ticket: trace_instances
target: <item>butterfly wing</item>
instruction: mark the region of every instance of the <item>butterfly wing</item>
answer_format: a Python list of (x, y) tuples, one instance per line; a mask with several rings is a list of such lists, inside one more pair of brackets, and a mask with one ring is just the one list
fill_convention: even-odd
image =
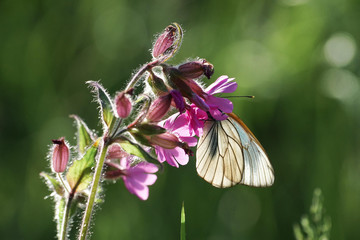
[(241, 120), (236, 115), (231, 113), (227, 119), (222, 121), (208, 121), (205, 123), (203, 136), (199, 139), (196, 157), (196, 166), (198, 174), (208, 182), (216, 187), (223, 188), (230, 187), (237, 184), (243, 184), (251, 186), (261, 187), (273, 185), (274, 179), (273, 169), (263, 148), (257, 139)]

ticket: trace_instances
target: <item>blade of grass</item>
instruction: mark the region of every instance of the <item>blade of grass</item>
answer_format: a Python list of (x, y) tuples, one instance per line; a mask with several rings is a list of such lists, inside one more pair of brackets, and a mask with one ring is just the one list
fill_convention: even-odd
[(184, 202), (182, 203), (181, 218), (181, 223), (180, 236), (180, 240), (184, 240), (186, 239), (185, 234), (185, 217)]

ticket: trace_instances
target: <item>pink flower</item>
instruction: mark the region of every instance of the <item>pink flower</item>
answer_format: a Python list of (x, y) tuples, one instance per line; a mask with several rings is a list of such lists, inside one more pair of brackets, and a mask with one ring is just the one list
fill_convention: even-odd
[(115, 179), (122, 178), (126, 187), (130, 193), (135, 195), (142, 200), (147, 200), (149, 195), (149, 191), (148, 186), (154, 184), (158, 177), (154, 173), (158, 172), (158, 167), (154, 164), (146, 162), (141, 162), (133, 166), (131, 166), (134, 157), (128, 154), (124, 158), (124, 151), (119, 151), (120, 146), (116, 144), (110, 147), (108, 154), (111, 158), (112, 159), (116, 157), (116, 155), (121, 157), (120, 162), (118, 163), (107, 161), (106, 163), (110, 168), (105, 173), (105, 179)]
[[(166, 161), (170, 165), (178, 168), (180, 163), (180, 165), (185, 165), (188, 163), (189, 159), (188, 151), (184, 151), (189, 149), (185, 147), (181, 147), (177, 146), (177, 147), (171, 149), (167, 149), (159, 146), (155, 146), (155, 151), (158, 157), (159, 162), (162, 162)], [(175, 135), (186, 145), (190, 147), (196, 146), (198, 140), (190, 134), (188, 129), (182, 127), (185, 123), (186, 119), (181, 120), (175, 122), (174, 120), (178, 114), (174, 114), (165, 121), (160, 123), (165, 128), (170, 132)]]
[(205, 92), (208, 94), (205, 101), (207, 105), (208, 105), (210, 109), (209, 111), (212, 117), (216, 120), (224, 120), (228, 117), (225, 113), (231, 113), (233, 109), (233, 105), (231, 101), (227, 99), (213, 96), (216, 94), (223, 93), (230, 93), (235, 91), (237, 87), (237, 83), (232, 81), (235, 78), (227, 78), (229, 77), (224, 75), (220, 77), (216, 80), (216, 81), (206, 88)]
[(179, 114), (175, 114), (170, 117), (169, 117), (167, 121), (169, 123), (166, 125), (171, 125), (173, 129), (177, 129), (178, 132), (185, 132), (187, 131), (189, 136), (193, 136), (196, 135), (200, 137), (202, 135), (203, 131), (204, 122), (208, 119), (208, 116), (206, 112), (197, 107), (193, 104), (191, 106), (187, 106), (186, 110), (183, 114), (177, 115)]

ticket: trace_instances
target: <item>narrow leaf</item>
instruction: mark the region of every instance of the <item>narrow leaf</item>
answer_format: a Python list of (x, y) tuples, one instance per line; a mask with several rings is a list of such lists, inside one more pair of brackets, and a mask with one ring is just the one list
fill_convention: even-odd
[(181, 218), (181, 222), (180, 237), (181, 240), (185, 240), (186, 239), (185, 228), (185, 217), (184, 202), (182, 203)]
[(43, 177), (50, 191), (53, 191), (57, 193), (58, 195), (63, 196), (64, 192), (64, 188), (61, 183), (58, 182), (57, 179), (44, 172), (42, 172), (41, 171), (40, 176)]
[(119, 143), (124, 151), (125, 151), (130, 154), (141, 158), (151, 162), (157, 162), (157, 160), (146, 151), (138, 144), (130, 141), (131, 140), (120, 140)]
[(80, 192), (84, 190), (88, 187), (91, 182), (92, 178), (92, 169), (95, 165), (95, 160), (98, 149), (99, 141), (100, 143), (101, 138), (99, 138), (90, 148), (89, 147), (83, 157), (79, 160), (74, 161), (73, 165), (70, 167), (67, 173), (66, 177), (69, 184), (73, 192)]
[(105, 129), (109, 128), (114, 117), (115, 116), (113, 103), (109, 95), (103, 87), (102, 85), (97, 82), (93, 81), (88, 81), (87, 83), (94, 87), (94, 90), (96, 94), (97, 100), (100, 106), (101, 114), (101, 118)]
[(80, 154), (83, 154), (88, 147), (94, 142), (95, 134), (88, 128), (86, 124), (81, 118), (76, 115), (70, 115), (70, 117), (74, 118), (76, 122), (77, 132), (77, 140), (78, 150)]

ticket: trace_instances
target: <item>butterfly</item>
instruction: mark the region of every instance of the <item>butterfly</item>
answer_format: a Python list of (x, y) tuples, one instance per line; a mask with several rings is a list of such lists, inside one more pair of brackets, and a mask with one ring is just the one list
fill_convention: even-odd
[(196, 155), (196, 167), (198, 175), (214, 186), (220, 188), (225, 188), (233, 186), (237, 184), (241, 184), (258, 187), (263, 187), (272, 185), (274, 181), (274, 171), (266, 153), (260, 143), (240, 118), (233, 113), (229, 113), (227, 119), (222, 121), (212, 120), (206, 121), (203, 130), (203, 134), (200, 138), (198, 143)]

